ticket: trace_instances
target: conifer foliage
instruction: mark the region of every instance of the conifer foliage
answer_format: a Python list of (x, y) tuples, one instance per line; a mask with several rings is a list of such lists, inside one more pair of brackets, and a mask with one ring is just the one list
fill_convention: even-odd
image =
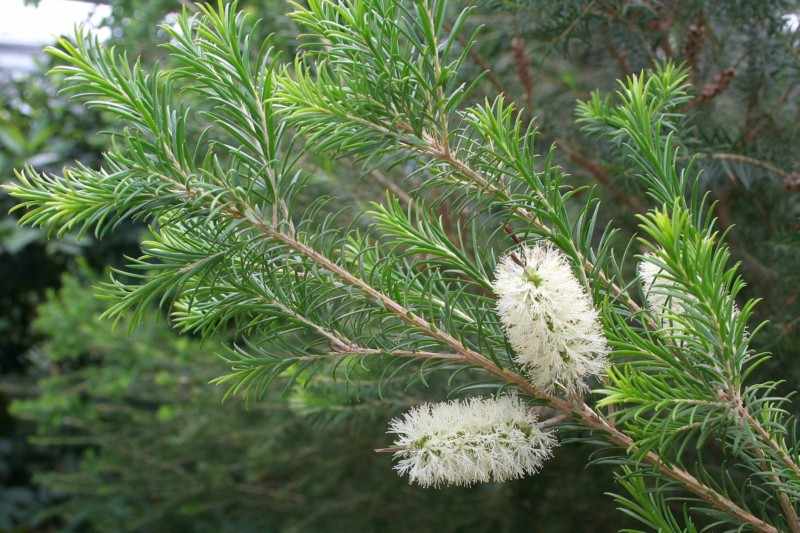
[[(254, 42), (254, 23), (232, 5), (205, 6), (168, 28), (167, 49), (176, 66), (163, 70), (134, 63), (80, 31), (50, 52), (62, 62), (66, 90), (92, 107), (114, 114), (125, 122), (100, 170), (77, 165), (58, 176), (22, 170), (7, 192), (17, 199), (22, 223), (60, 234), (75, 229), (101, 236), (126, 219), (145, 221), (151, 229), (141, 255), (99, 288), (111, 302), (107, 318), (142, 317), (154, 303), (169, 304), (176, 328), (204, 335), (235, 329), (236, 340), (224, 354), (231, 371), (215, 380), (233, 394), (260, 396), (276, 377), (307, 380), (330, 371), (348, 381), (379, 375), (378, 387), (399, 387), (445, 375), (450, 394), (479, 393), (483, 398), (415, 408), (392, 424), (398, 470), (423, 486), (499, 481), (537, 472), (559, 440), (580, 440), (600, 445), (599, 459), (619, 465), (619, 507), (648, 527), (662, 531), (728, 530), (799, 531), (800, 469), (793, 425), (774, 382), (753, 383), (747, 377), (767, 356), (751, 350), (753, 301), (735, 303), (744, 285), (698, 183), (698, 173), (676, 135), (689, 97), (684, 70), (669, 64), (624, 80), (613, 98), (596, 94), (578, 106), (578, 120), (587, 134), (609, 141), (646, 187), (653, 207), (639, 218), (639, 236), (626, 246), (595, 224), (600, 206), (591, 190), (574, 189), (549, 155), (535, 153), (535, 128), (503, 97), (477, 104), (468, 100), (472, 82), (459, 74), (475, 37), (463, 34), (469, 10), (457, 12), (441, 0), (311, 0), (290, 13), (302, 30), (301, 52), (293, 63), (283, 63), (267, 42)], [(410, 195), (368, 207), (320, 202), (301, 210), (296, 199), (315, 178), (315, 162), (323, 158), (361, 161), (366, 167), (401, 170), (419, 184)], [(624, 274), (641, 261), (640, 278)]]

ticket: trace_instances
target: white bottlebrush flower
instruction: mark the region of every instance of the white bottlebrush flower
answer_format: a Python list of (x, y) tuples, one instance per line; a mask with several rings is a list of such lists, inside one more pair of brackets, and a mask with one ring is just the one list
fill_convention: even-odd
[(550, 392), (561, 388), (572, 394), (584, 391), (587, 387), (586, 380), (589, 376), (600, 375), (605, 368), (609, 349), (595, 309), (590, 298), (573, 273), (564, 254), (550, 245), (540, 244), (532, 247), (521, 247), (501, 260), (497, 267), (494, 289), (498, 296), (497, 310), (510, 342), (516, 353), (516, 360), (528, 370), (532, 381), (536, 386)]
[(646, 254), (644, 260), (639, 263), (638, 270), (647, 307), (651, 314), (662, 326), (674, 329), (682, 329), (678, 323), (668, 319), (668, 315), (679, 316), (684, 312), (684, 303), (668, 293), (678, 290), (678, 285), (672, 280), (668, 276), (661, 266), (653, 262), (656, 257), (652, 254)]
[(395, 458), (400, 459), (394, 469), (401, 475), (408, 475), (410, 483), (415, 483), (423, 487), (437, 487), (445, 485), (466, 486), (483, 482), (502, 482), (538, 472), (556, 444), (555, 437), (538, 426), (536, 416), (517, 396), (504, 396), (499, 398), (477, 398), (417, 406), (391, 422), (389, 432), (397, 434)]

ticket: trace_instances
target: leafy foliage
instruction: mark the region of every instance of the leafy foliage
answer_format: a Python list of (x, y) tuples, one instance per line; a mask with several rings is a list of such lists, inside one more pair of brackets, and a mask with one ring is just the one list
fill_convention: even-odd
[[(290, 17), (306, 30), (295, 62), (281, 65), (268, 40), (257, 46), (253, 24), (230, 5), (200, 6), (197, 16), (183, 15), (176, 26), (163, 28), (171, 38), (167, 49), (176, 66), (150, 70), (79, 32), (51, 52), (63, 62), (67, 91), (125, 122), (99, 171), (78, 165), (59, 176), (24, 169), (8, 190), (20, 202), (21, 222), (56, 234), (72, 229), (101, 235), (126, 219), (148, 222), (152, 237), (142, 245), (144, 255), (117, 272), (100, 290), (112, 303), (105, 316), (121, 321), (132, 311), (135, 325), (157, 304), (167, 306), (180, 329), (208, 336), (231, 330), (235, 338), (225, 353), (231, 372), (217, 379), (230, 392), (263, 397), (272, 381), (312, 383), (343, 368), (347, 386), (370, 390), (381, 399), (441, 379), (450, 394), (514, 388), (540, 410), (571, 419), (562, 431), (574, 440), (602, 445), (601, 460), (620, 466), (620, 485), (630, 493), (615, 500), (632, 517), (658, 531), (692, 531), (701, 526), (719, 530), (800, 531), (796, 508), (800, 478), (792, 418), (776, 381), (751, 379), (766, 357), (752, 347), (755, 300), (739, 299), (745, 286), (721, 232), (687, 141), (680, 139), (686, 107), (700, 104), (689, 96), (687, 80), (697, 73), (667, 63), (623, 81), (614, 100), (595, 95), (578, 106), (578, 123), (592, 136), (608, 139), (609, 150), (653, 203), (637, 217), (638, 237), (620, 244), (613, 228), (599, 229), (600, 203), (592, 190), (572, 186), (551, 151), (539, 158), (534, 127), (503, 95), (478, 104), (466, 100), (474, 84), (463, 73), (475, 39), (463, 37), (469, 10), (453, 13), (444, 1), (324, 0), (296, 6)], [(546, 240), (561, 250), (598, 309), (614, 353), (595, 406), (574, 395), (538, 389), (517, 365), (494, 310), (488, 277), (500, 253), (524, 242)], [(315, 162), (329, 157), (345, 161), (325, 165), (339, 171), (353, 158), (370, 168), (408, 172), (415, 191), (366, 210), (320, 202), (305, 210), (298, 200), (318, 173)], [(670, 284), (661, 295), (680, 304), (682, 314), (666, 309), (667, 322), (658, 319), (635, 288), (640, 280), (629, 274), (637, 261), (650, 262)], [(177, 94), (193, 93), (206, 99), (202, 115)], [(565, 14), (595, 18), (592, 2)], [(701, 98), (714, 98), (722, 81)]]
[[(47, 501), (47, 492), (30, 484), (29, 468), (33, 464), (51, 464), (47, 456), (24, 442), (29, 425), (11, 416), (6, 409), (14, 397), (28, 395), (34, 384), (25, 375), (31, 364), (30, 350), (39, 340), (31, 327), (38, 304), (42, 301), (46, 289), (59, 283), (60, 275), (76, 258), (83, 257), (95, 265), (116, 261), (123, 252), (134, 250), (139, 237), (138, 228), (125, 226), (112, 237), (101, 243), (91, 238), (78, 238), (70, 234), (59, 240), (48, 240), (42, 231), (17, 225), (15, 216), (5, 215), (14, 203), (4, 191), (0, 193), (0, 202), (4, 215), (0, 220), (0, 358), (0, 435), (0, 480), (3, 487), (0, 496), (0, 528), (11, 529)], [(98, 131), (110, 125), (104, 117), (73, 104), (58, 94), (55, 84), (40, 72), (21, 79), (3, 76), (0, 82), (0, 183), (13, 179), (13, 169), (27, 164), (40, 170), (59, 171), (65, 162), (77, 160), (92, 167), (98, 164), (105, 141)]]
[[(38, 348), (37, 370), (41, 375), (37, 396), (14, 401), (12, 413), (36, 426), (35, 445), (62, 452), (62, 466), (37, 472), (37, 481), (55, 496), (35, 520), (41, 525), (60, 520), (62, 529), (148, 531), (262, 531), (266, 528), (293, 531), (325, 531), (335, 527), (361, 532), (379, 526), (389, 531), (422, 530), (523, 530), (532, 516), (560, 532), (579, 526), (581, 517), (571, 524), (556, 520), (548, 510), (560, 500), (539, 487), (516, 483), (479, 490), (449, 489), (433, 493), (416, 490), (394, 476), (387, 476), (384, 458), (364, 455), (384, 441), (384, 422), (391, 413), (413, 401), (414, 395), (381, 400), (371, 395), (359, 398), (335, 381), (319, 379), (290, 386), (287, 399), (275, 394), (248, 407), (238, 402), (221, 402), (223, 390), (208, 387), (207, 381), (222, 370), (220, 361), (207, 356), (218, 343), (176, 336), (161, 317), (152, 316), (129, 337), (120, 336), (108, 321), (99, 318), (104, 304), (87, 289), (94, 276), (83, 270), (80, 277), (67, 276), (60, 291), (50, 293), (34, 326), (48, 340)], [(522, 496), (542, 501), (538, 509), (518, 509), (511, 503)]]

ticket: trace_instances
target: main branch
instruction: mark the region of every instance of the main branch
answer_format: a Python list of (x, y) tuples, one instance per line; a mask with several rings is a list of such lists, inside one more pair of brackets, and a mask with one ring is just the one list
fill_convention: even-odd
[[(394, 314), (426, 335), (443, 343), (453, 350), (461, 361), (481, 368), (504, 381), (517, 387), (526, 394), (545, 402), (555, 409), (577, 419), (590, 429), (602, 432), (610, 442), (631, 453), (637, 449), (633, 439), (615, 427), (613, 423), (582, 401), (576, 399), (568, 400), (537, 389), (522, 375), (501, 368), (481, 354), (469, 348), (451, 335), (397, 302), (316, 250), (273, 227), (251, 213), (248, 218), (253, 225), (268, 238), (280, 242), (339, 278), (347, 284), (360, 290)], [(779, 533), (777, 528), (765, 522), (717, 491), (703, 483), (684, 469), (666, 463), (654, 452), (648, 452), (643, 456), (644, 461), (659, 470), (663, 475), (683, 485), (686, 489), (704, 500), (714, 507), (741, 521), (750, 525), (757, 531), (763, 533)]]

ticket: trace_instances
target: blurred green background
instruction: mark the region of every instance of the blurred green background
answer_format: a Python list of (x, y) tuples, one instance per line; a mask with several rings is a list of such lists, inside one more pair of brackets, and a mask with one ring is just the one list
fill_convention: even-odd
[[(416, 390), (395, 399), (355, 393), (330, 378), (294, 384), (247, 405), (237, 397), (222, 403), (222, 391), (207, 382), (225, 370), (214, 343), (176, 336), (159, 309), (145, 325), (136, 329), (99, 320), (104, 305), (89, 289), (108, 268), (135, 254), (145, 229), (129, 224), (102, 241), (73, 236), (51, 241), (38, 231), (16, 227), (11, 200), (0, 192), (0, 531), (614, 531), (628, 524), (605, 493), (614, 489), (608, 466), (586, 466), (593, 450), (566, 444), (540, 475), (500, 486), (431, 490), (410, 487), (392, 472), (390, 458), (371, 451), (386, 444), (385, 421), (415, 401)], [(757, 348), (775, 354), (761, 372), (786, 379), (782, 392), (796, 391), (800, 379), (800, 238), (800, 167), (797, 150), (800, 131), (800, 1), (489, 0), (478, 3), (470, 24), (483, 26), (465, 79), (487, 72), (472, 97), (477, 100), (503, 93), (538, 121), (542, 153), (551, 145), (576, 184), (596, 185), (605, 201), (604, 222), (613, 221), (629, 234), (635, 230), (635, 214), (648, 205), (635, 176), (626, 173), (624, 164), (580, 134), (573, 121), (574, 102), (594, 89), (613, 90), (617, 79), (667, 59), (687, 64), (696, 96), (686, 109), (692, 126), (681, 139), (698, 154), (703, 186), (713, 195), (720, 224), (728, 229), (735, 259), (741, 262), (749, 286), (745, 295), (763, 297), (758, 318), (771, 321), (756, 340)], [(38, 67), (0, 69), (0, 181), (13, 180), (13, 169), (26, 165), (56, 173), (74, 159), (96, 167), (114, 124), (108, 117), (77, 106), (58, 94), (58, 80), (47, 76), (45, 56), (37, 56)], [(160, 23), (169, 23), (184, 3), (177, 0), (110, 0), (93, 20), (113, 44), (146, 61), (162, 61)], [(309, 196), (334, 193), (357, 202), (380, 199), (385, 189), (412, 186), (399, 175), (368, 174), (355, 166), (342, 174), (340, 165), (336, 174), (317, 181)], [(296, 30), (284, 15), (291, 8), (282, 0), (250, 0), (239, 4), (260, 18), (263, 34), (274, 33), (285, 58), (296, 54)], [(39, 10), (51, 9), (58, 2), (42, 0)]]

